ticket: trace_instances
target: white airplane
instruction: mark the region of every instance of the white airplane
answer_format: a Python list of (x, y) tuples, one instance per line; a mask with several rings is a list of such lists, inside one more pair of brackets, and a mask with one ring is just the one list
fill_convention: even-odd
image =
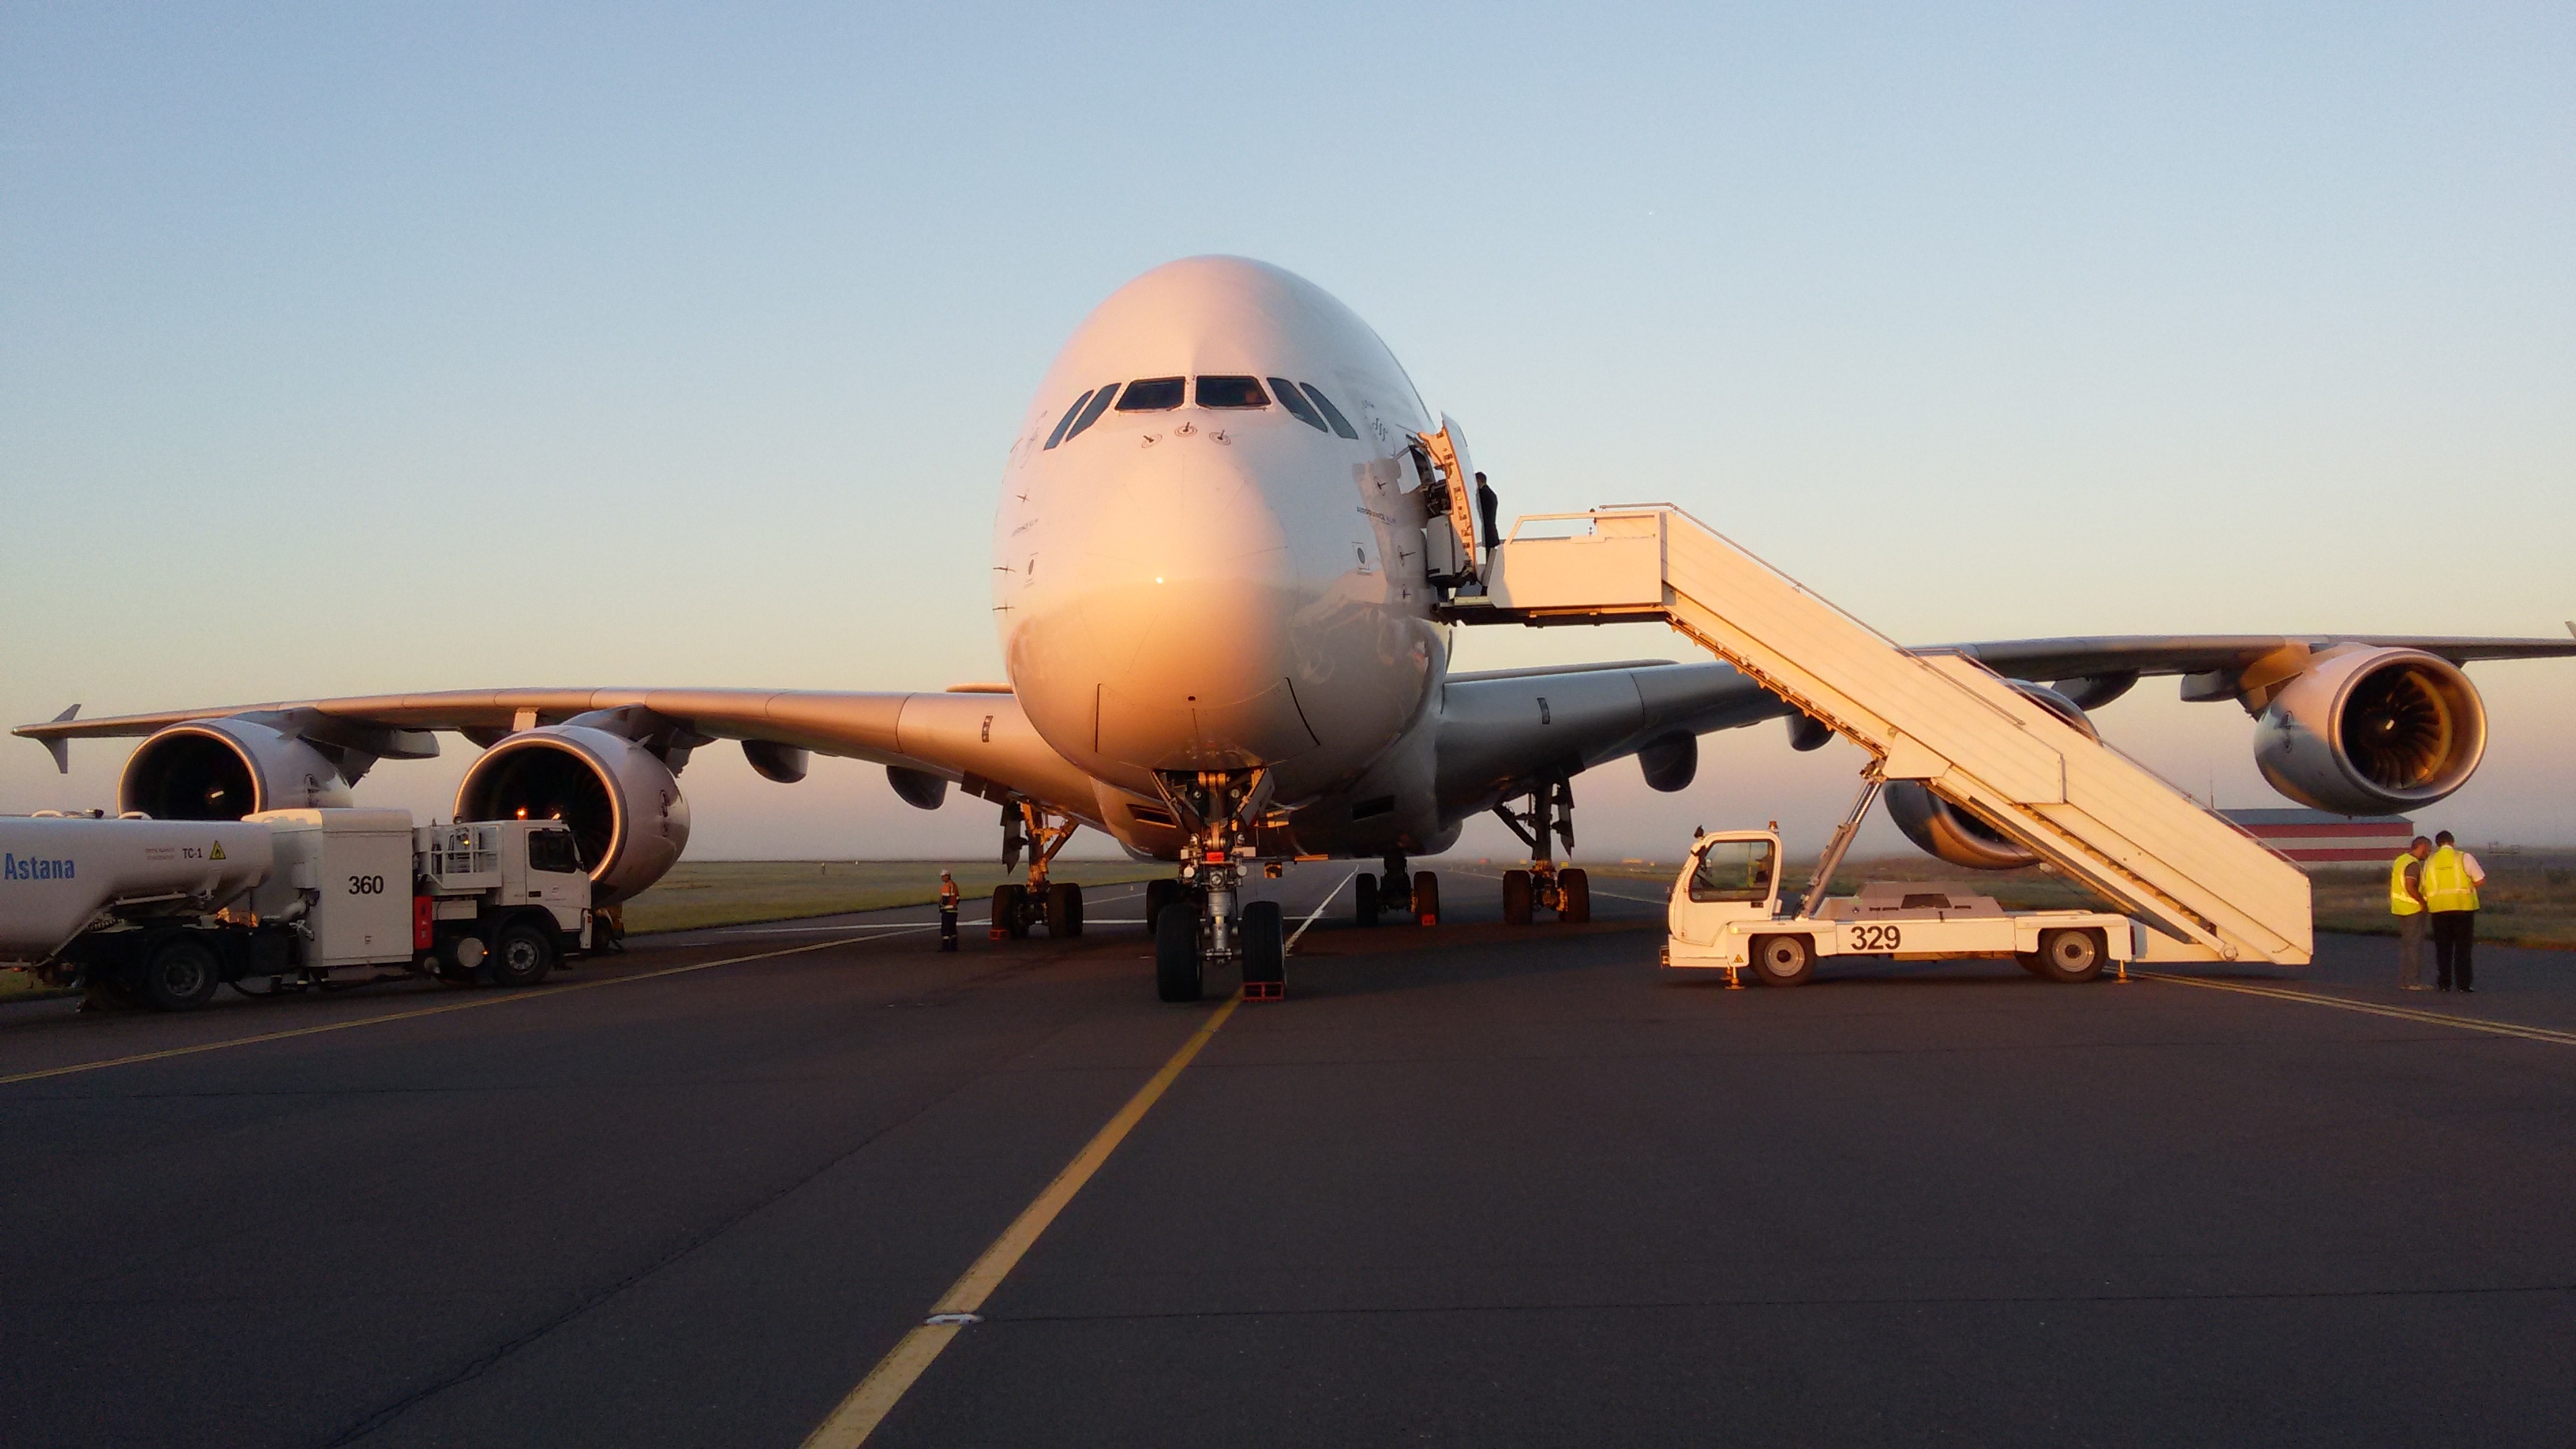
[[(445, 729), (486, 748), (459, 785), (457, 819), (557, 816), (574, 826), (603, 902), (631, 897), (681, 855), (689, 817), (676, 777), (693, 749), (731, 738), (768, 779), (802, 779), (811, 751), (878, 762), (906, 802), (937, 809), (951, 784), (1002, 806), (1006, 864), (1031, 849), (1029, 881), (996, 891), (996, 924), (1079, 932), (1079, 888), (1047, 881), (1046, 863), (1078, 825), (1178, 868), (1148, 893), (1161, 996), (1197, 1000), (1209, 961), (1238, 961), (1249, 987), (1278, 983), (1282, 933), (1276, 904), (1237, 900), (1246, 865), (1316, 857), (1381, 859), (1383, 876), (1360, 878), (1359, 919), (1391, 907), (1437, 918), (1437, 878), (1407, 860), (1448, 848), (1469, 816), (1496, 811), (1543, 861), (1571, 838), (1571, 779), (1632, 754), (1656, 790), (1682, 790), (1696, 773), (1696, 736), (1796, 712), (1727, 665), (1652, 662), (1452, 674), (1448, 614), (1465, 558), (1494, 540), (1456, 537), (1471, 472), (1455, 425), (1435, 425), (1401, 365), (1356, 314), (1302, 278), (1249, 259), (1199, 256), (1155, 268), (1103, 301), (1056, 358), (1010, 449), (995, 528), (995, 606), (1010, 681), (936, 694), (537, 688), (313, 699), (34, 724), (17, 729), (65, 758), (69, 738), (148, 735), (122, 772), (119, 809), (189, 820), (338, 802), (377, 760), (431, 757)], [(2075, 718), (2152, 674), (2182, 674), (2185, 699), (2238, 701), (2257, 718), (2257, 761), (2286, 796), (2338, 814), (2374, 814), (2432, 804), (2468, 780), (2485, 748), (2485, 713), (2461, 663), (2576, 654), (2570, 640), (2260, 635), (2046, 639), (1959, 646)], [(1911, 786), (1890, 792), (1891, 813), (1916, 844), (1963, 867), (2007, 868), (2031, 857), (1974, 818)], [(1580, 872), (1564, 871), (1553, 898), (1562, 915), (1588, 908)], [(1828, 734), (1802, 716), (1790, 719), (1793, 747), (1816, 748)]]

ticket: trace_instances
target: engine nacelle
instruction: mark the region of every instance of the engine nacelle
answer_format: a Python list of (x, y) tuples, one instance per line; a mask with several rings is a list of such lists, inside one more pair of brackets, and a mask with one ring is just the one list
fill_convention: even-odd
[(2389, 814), (2438, 802), (2466, 783), (2482, 759), (2488, 726), (2480, 698), (2460, 668), (2437, 656), (2414, 649), (2353, 647), (2318, 654), (2308, 670), (2281, 686), (2259, 717), (2254, 758), (2265, 779), (2283, 795), (2317, 809), (2348, 815)]
[[(1883, 795), (1890, 818), (1913, 845), (1950, 864), (1978, 870), (2008, 870), (2035, 864), (2039, 857), (1972, 814), (1937, 797), (1917, 781), (1897, 781), (1888, 785)], [(2060, 692), (2031, 681), (2012, 680), (2013, 686), (2087, 735), (2097, 739), (2099, 734), (2082, 709)]]
[(469, 769), (458, 787), (454, 817), (461, 821), (531, 818), (563, 820), (573, 831), (592, 879), (594, 903), (606, 905), (631, 897), (662, 877), (679, 858), (689, 834), (689, 810), (672, 771), (649, 749), (614, 733), (582, 725), (557, 725), (517, 732), (492, 745)]
[(119, 780), (119, 812), (140, 812), (161, 820), (212, 821), (235, 820), (266, 810), (343, 807), (351, 801), (339, 767), (309, 741), (249, 718), (230, 717), (180, 723), (158, 731), (135, 750)]

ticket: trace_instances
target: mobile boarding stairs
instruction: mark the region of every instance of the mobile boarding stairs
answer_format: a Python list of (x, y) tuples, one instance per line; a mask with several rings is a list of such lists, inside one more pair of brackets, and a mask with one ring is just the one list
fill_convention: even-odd
[(1955, 652), (1910, 653), (1677, 508), (1643, 505), (1518, 518), (1507, 542), (1483, 562), (1483, 595), (1461, 590), (1444, 614), (1458, 623), (1574, 624), (1661, 620), (1869, 753), (1878, 780), (1913, 780), (1992, 826), (2145, 923), (2140, 960), (2310, 963), (2313, 947), (2310, 884), (2300, 869), (2116, 750), (2088, 736), (1971, 657)]

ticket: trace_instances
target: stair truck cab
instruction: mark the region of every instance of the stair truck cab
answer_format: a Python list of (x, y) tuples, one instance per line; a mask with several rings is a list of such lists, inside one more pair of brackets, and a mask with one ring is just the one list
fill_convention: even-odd
[(1723, 972), (1731, 986), (1745, 970), (1765, 985), (1794, 986), (1810, 980), (1820, 959), (1865, 954), (1907, 960), (2010, 957), (2043, 979), (2080, 983), (2097, 978), (2107, 963), (2135, 959), (2137, 923), (2119, 914), (2081, 910), (2006, 911), (1991, 897), (1960, 893), (1938, 882), (1894, 881), (1868, 883), (1856, 896), (1823, 898), (1823, 872), (1802, 901), (1785, 903), (1780, 889), (1784, 858), (1776, 830), (1705, 833), (1694, 842), (1671, 892), (1662, 965), (1669, 980)]

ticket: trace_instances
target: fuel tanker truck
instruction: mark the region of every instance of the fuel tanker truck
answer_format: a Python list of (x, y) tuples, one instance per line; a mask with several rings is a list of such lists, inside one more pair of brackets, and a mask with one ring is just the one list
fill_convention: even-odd
[(595, 929), (588, 878), (572, 830), (554, 820), (511, 820), (416, 826), (405, 811), (353, 808), (271, 810), (226, 823), (55, 815), (0, 817), (0, 965), (31, 971), (51, 985), (86, 985), (166, 1011), (201, 1007), (226, 983), (249, 995), (333, 985), (333, 974), (386, 966), (454, 981), (531, 986), (592, 945)]

